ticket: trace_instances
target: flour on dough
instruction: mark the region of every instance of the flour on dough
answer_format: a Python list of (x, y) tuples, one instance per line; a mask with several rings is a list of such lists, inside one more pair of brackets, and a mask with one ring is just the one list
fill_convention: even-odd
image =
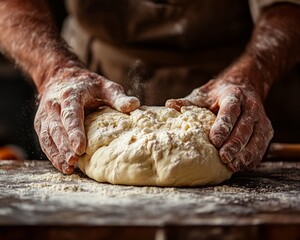
[(93, 113), (86, 118), (85, 126), (88, 142), (86, 152), (79, 160), (79, 168), (92, 179), (101, 182), (108, 182), (112, 184), (166, 186), (197, 186), (209, 184), (217, 184), (230, 178), (232, 174), (220, 161), (217, 150), (209, 141), (208, 137), (209, 131), (215, 119), (215, 115), (206, 109), (193, 106), (183, 107), (180, 112), (173, 109), (162, 107), (152, 107), (144, 106), (127, 115), (107, 107), (103, 110)]

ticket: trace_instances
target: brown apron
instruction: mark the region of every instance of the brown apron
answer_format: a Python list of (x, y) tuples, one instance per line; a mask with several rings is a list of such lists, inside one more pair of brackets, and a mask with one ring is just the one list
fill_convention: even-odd
[[(122, 85), (128, 93), (139, 97), (143, 104), (152, 105), (161, 105), (169, 98), (183, 97), (218, 74), (242, 53), (251, 33), (252, 24), (247, 0), (67, 0), (67, 6), (70, 13), (63, 30), (63, 35), (72, 48), (91, 69)], [(275, 136), (274, 141), (299, 142), (300, 132), (299, 124), (300, 114), (300, 99), (299, 95), (300, 83), (300, 71), (299, 67), (285, 79), (275, 84), (266, 103), (266, 109), (275, 129)]]
[[(64, 25), (63, 32), (64, 37), (73, 49), (88, 66), (91, 70), (101, 73), (110, 80), (120, 83), (129, 94), (135, 95), (140, 98), (143, 104), (152, 105), (162, 105), (167, 99), (172, 98), (182, 97), (190, 93), (193, 89), (202, 85), (221, 71), (241, 53), (250, 34), (252, 25), (247, 0), (241, 0), (116, 0), (68, 0), (67, 4), (70, 14)], [(225, 7), (229, 11), (224, 11)]]

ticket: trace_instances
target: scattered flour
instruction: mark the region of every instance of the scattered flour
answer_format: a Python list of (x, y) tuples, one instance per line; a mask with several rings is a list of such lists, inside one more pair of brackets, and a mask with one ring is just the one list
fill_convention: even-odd
[[(174, 216), (181, 216), (181, 221), (187, 222), (192, 219), (202, 219), (198, 217), (209, 214), (210, 218), (214, 216), (249, 216), (249, 214), (283, 212), (299, 212), (300, 201), (298, 196), (299, 182), (299, 171), (287, 167), (289, 174), (278, 176), (279, 172), (273, 171), (274, 167), (263, 163), (257, 171), (258, 176), (247, 174), (239, 174), (231, 180), (223, 185), (197, 188), (172, 188), (150, 187), (139, 187), (115, 185), (96, 182), (86, 177), (77, 169), (73, 175), (64, 175), (56, 171), (48, 161), (0, 161), (0, 219), (14, 219), (27, 224), (48, 223), (51, 219), (56, 223), (68, 223), (113, 224), (123, 224), (134, 223), (138, 225), (156, 224), (175, 221)], [(283, 166), (278, 163), (275, 167), (280, 170)], [(70, 218), (64, 216), (75, 216)]]

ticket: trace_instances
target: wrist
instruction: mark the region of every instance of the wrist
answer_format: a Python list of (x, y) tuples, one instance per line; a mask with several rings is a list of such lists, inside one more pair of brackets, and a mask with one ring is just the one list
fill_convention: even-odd
[(253, 57), (248, 54), (243, 55), (238, 61), (225, 70), (220, 77), (220, 78), (228, 83), (239, 85), (244, 85), (247, 89), (251, 89), (257, 93), (263, 102), (267, 96), (272, 84), (273, 80), (273, 76), (270, 72), (265, 70), (265, 66), (264, 66)]
[(38, 68), (37, 72), (33, 75), (34, 80), (36, 83), (37, 89), (40, 95), (41, 94), (42, 94), (45, 88), (46, 88), (54, 83), (60, 82), (73, 76), (79, 71), (86, 68), (85, 67), (77, 58), (62, 58), (56, 57), (58, 58), (54, 61), (49, 63), (50, 64), (45, 64), (45, 68)]

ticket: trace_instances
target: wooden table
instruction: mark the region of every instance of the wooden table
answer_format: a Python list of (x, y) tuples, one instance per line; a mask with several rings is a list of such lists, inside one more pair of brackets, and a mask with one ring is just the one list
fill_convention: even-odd
[(108, 184), (101, 184), (87, 178), (79, 170), (70, 176), (65, 176), (56, 171), (48, 161), (14, 161), (6, 160), (0, 162), (0, 239), (133, 239), (154, 239), (158, 240), (177, 239), (243, 239), (300, 239), (300, 162), (263, 162), (257, 170), (252, 172), (238, 173), (230, 180), (221, 185), (195, 188), (171, 188), (116, 186)]

